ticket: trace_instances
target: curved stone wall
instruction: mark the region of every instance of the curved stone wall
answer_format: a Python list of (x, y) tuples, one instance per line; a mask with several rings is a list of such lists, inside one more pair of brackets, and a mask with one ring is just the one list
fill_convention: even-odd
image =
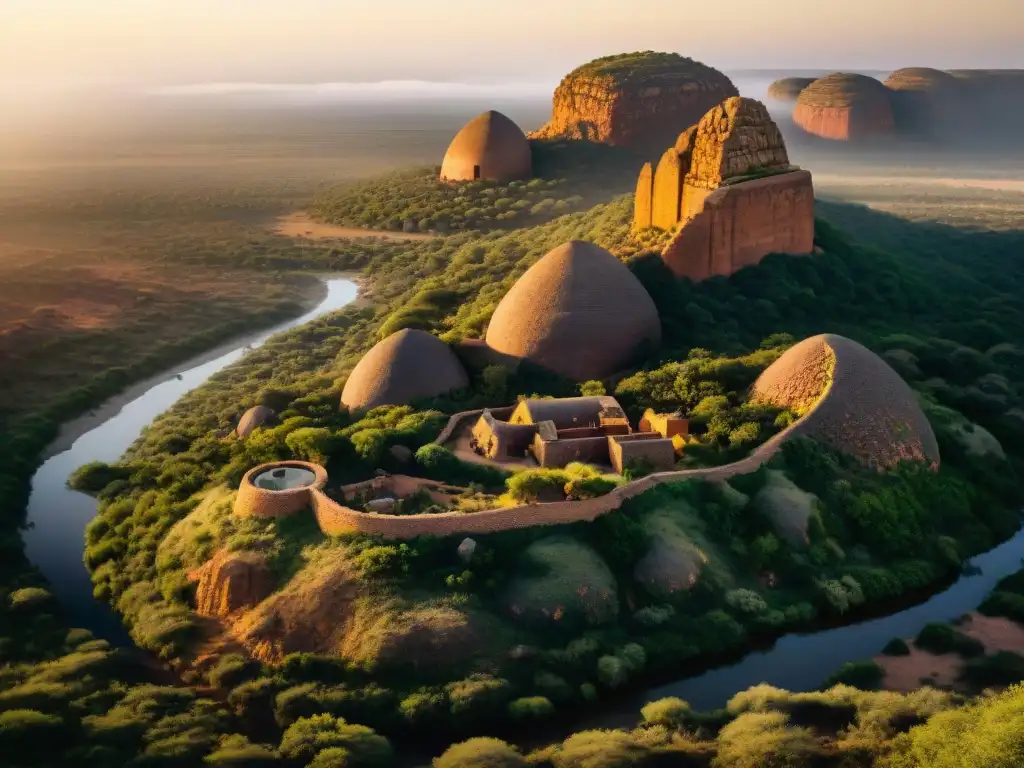
[[(235, 514), (242, 516), (263, 517), (284, 517), (295, 513), (312, 504), (312, 492), (319, 492), (327, 482), (327, 474), (325, 469), (319, 465), (300, 461), (283, 461), (260, 465), (248, 471), (243, 478), (238, 491), (233, 509)], [(314, 482), (308, 486), (277, 491), (257, 487), (253, 482), (255, 477), (262, 473), (277, 468), (296, 468), (313, 472), (315, 476)]]

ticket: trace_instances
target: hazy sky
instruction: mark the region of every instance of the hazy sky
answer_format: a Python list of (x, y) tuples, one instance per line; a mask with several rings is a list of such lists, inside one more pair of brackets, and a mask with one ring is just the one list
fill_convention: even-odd
[(399, 79), (492, 82), (551, 82), (577, 64), (599, 55), (643, 49), (678, 51), (722, 69), (753, 68), (892, 69), (908, 65), (947, 67), (1024, 67), (1024, 0), (772, 0), (720, 0), (713, 2), (663, 0), (0, 0), (0, 86), (165, 85), (226, 81), (269, 82), (373, 81)]

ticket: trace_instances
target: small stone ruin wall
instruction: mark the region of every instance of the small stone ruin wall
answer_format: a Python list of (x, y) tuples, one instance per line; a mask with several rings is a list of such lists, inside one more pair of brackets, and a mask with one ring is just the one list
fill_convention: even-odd
[(675, 275), (698, 281), (717, 275), (728, 276), (745, 267), (757, 264), (769, 253), (810, 254), (814, 246), (814, 195), (811, 174), (806, 171), (795, 171), (720, 187), (705, 198), (701, 209), (676, 234), (662, 253), (663, 260)]
[[(257, 466), (245, 474), (240, 485), (233, 509), (235, 515), (272, 518), (286, 516), (296, 513), (309, 505), (310, 488), (322, 488), (327, 482), (327, 472), (319, 465), (298, 461), (287, 461)], [(260, 488), (253, 484), (253, 479), (261, 473), (277, 467), (294, 467), (309, 470), (317, 476), (312, 486), (276, 491)]]

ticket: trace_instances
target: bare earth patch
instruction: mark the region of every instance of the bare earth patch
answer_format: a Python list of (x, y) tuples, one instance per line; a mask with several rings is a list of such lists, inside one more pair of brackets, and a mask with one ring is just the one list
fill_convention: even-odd
[[(916, 648), (911, 640), (906, 640), (911, 652), (909, 656), (890, 656), (881, 654), (872, 659), (884, 669), (883, 689), (901, 692), (910, 692), (920, 687), (922, 678), (930, 678), (930, 684), (936, 687), (958, 687), (958, 678), (964, 665), (964, 659), (956, 654), (936, 655)], [(983, 643), (987, 655), (1002, 651), (1024, 653), (1024, 626), (1002, 617), (990, 617), (972, 612), (964, 623), (956, 627), (958, 631)]]
[(305, 212), (297, 211), (277, 218), (274, 222), (273, 232), (290, 237), (299, 237), (314, 240), (374, 238), (395, 241), (416, 241), (434, 239), (435, 234), (395, 232), (370, 229), (338, 226), (316, 221)]

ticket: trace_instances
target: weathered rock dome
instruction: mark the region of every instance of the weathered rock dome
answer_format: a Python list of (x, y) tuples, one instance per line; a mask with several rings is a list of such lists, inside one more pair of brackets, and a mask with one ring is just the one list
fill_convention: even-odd
[(813, 82), (800, 93), (793, 115), (794, 122), (808, 132), (829, 139), (848, 140), (893, 133), (894, 119), (891, 100), (891, 92), (878, 80), (863, 75), (846, 73), (834, 73)]
[(964, 127), (968, 118), (965, 100), (960, 81), (950, 73), (930, 68), (905, 68), (893, 72), (884, 83), (892, 92), (892, 102), (897, 128), (903, 132), (934, 135), (948, 133)]
[(622, 262), (603, 248), (589, 242), (571, 241), (551, 251), (528, 269), (497, 306), (486, 334), (487, 344), (499, 353), (530, 361), (577, 381), (602, 378), (630, 365), (638, 354), (653, 350), (661, 341), (661, 325), (654, 302), (639, 281)]
[(957, 78), (947, 72), (933, 68), (919, 67), (909, 67), (894, 71), (883, 83), (892, 90), (904, 90), (927, 91), (949, 87), (955, 87), (958, 83)]
[(816, 78), (810, 77), (787, 77), (775, 81), (768, 87), (768, 97), (775, 100), (791, 102), (796, 101), (801, 92), (807, 87), (814, 82)]
[(492, 110), (483, 113), (472, 120), (455, 136), (448, 149), (442, 165), (441, 179), (448, 181), (463, 181), (481, 179), (503, 182), (530, 178), (532, 174), (532, 153), (525, 134), (513, 121), (501, 113)]
[(751, 398), (805, 414), (798, 423), (798, 431), (855, 458), (865, 465), (878, 468), (888, 468), (903, 460), (917, 460), (937, 467), (940, 453), (935, 435), (912, 390), (883, 359), (855, 341), (833, 334), (824, 334), (805, 339), (787, 351), (758, 378), (753, 387)]
[(351, 409), (406, 404), (414, 399), (438, 396), (468, 386), (468, 378), (465, 370), (449, 346), (435, 336), (422, 330), (406, 329), (394, 333), (378, 343), (360, 360), (350, 375), (342, 392), (341, 403)]
[(257, 428), (273, 420), (277, 416), (271, 408), (260, 405), (251, 408), (246, 411), (240, 419), (236, 429), (236, 433), (238, 437), (243, 438), (247, 437)]
[(576, 68), (561, 81), (554, 94), (551, 120), (531, 137), (545, 139), (579, 139), (619, 146), (649, 148), (666, 146), (682, 131), (699, 120), (706, 111), (724, 99), (738, 94), (736, 87), (726, 75), (710, 66), (678, 54), (645, 51), (601, 57)]

